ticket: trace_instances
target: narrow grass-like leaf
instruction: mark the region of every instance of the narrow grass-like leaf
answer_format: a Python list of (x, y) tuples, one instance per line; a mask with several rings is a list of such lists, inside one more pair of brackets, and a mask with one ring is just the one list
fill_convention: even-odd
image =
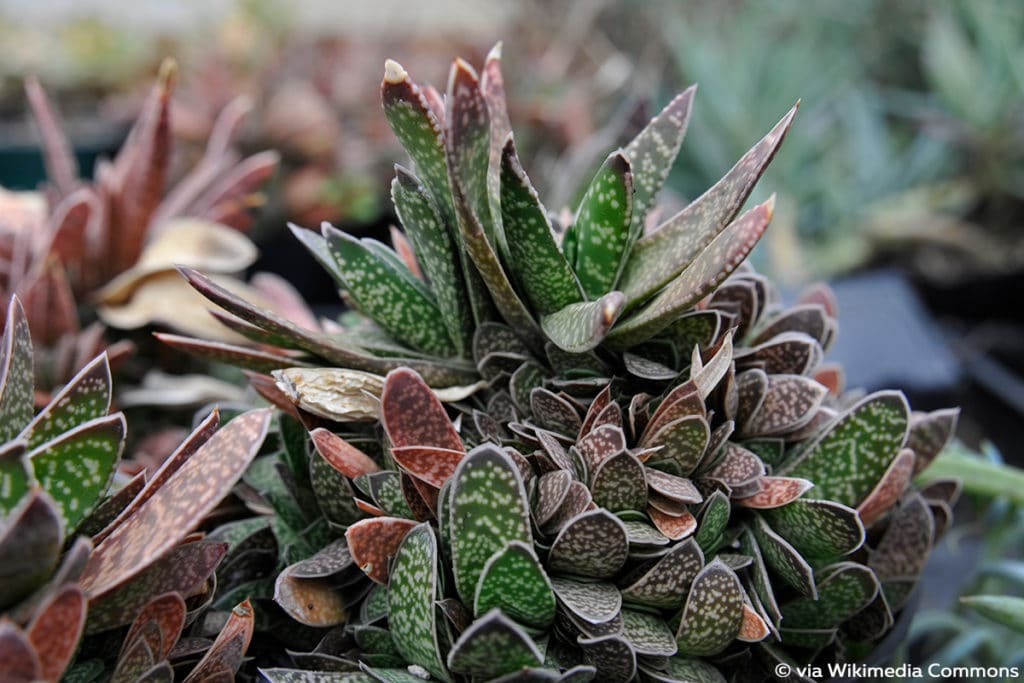
[(356, 564), (370, 579), (379, 584), (387, 585), (390, 560), (396, 553), (404, 537), (416, 524), (413, 520), (383, 516), (361, 520), (351, 525), (345, 533), (350, 552)]
[(501, 156), (501, 207), (503, 227), (509, 250), (510, 268), (533, 308), (541, 314), (550, 314), (583, 300), (583, 294), (573, 270), (556, 243), (546, 211), (528, 178), (517, 156), (513, 140), (509, 136)]
[(522, 629), (502, 614), (500, 610), (494, 608), (467, 628), (453, 645), (447, 659), (448, 666), (453, 672), (489, 678), (512, 672), (525, 667), (541, 665), (543, 657), (536, 645)]
[(452, 478), (452, 487), (449, 511), (449, 531), (452, 547), (452, 565), (456, 588), (464, 603), (472, 604), (480, 577), (489, 558), (513, 541), (532, 543), (527, 496), (518, 467), (502, 450), (492, 444), (484, 444), (472, 450), (461, 462)]
[[(673, 280), (648, 303), (618, 324), (607, 337), (613, 348), (623, 349), (648, 339), (659, 333), (723, 282), (744, 260), (761, 237), (772, 217), (774, 202), (774, 196), (766, 202), (753, 208), (738, 218), (720, 233), (679, 273)], [(646, 264), (648, 268), (657, 269), (651, 264)], [(637, 243), (638, 249), (642, 241)]]
[(553, 313), (541, 317), (541, 327), (547, 336), (559, 349), (571, 353), (583, 353), (597, 347), (605, 338), (609, 331), (618, 319), (623, 308), (624, 300), (620, 292), (612, 291), (593, 301), (571, 304)]
[(309, 367), (313, 365), (302, 358), (292, 356), (277, 352), (250, 348), (229, 343), (205, 340), (167, 333), (155, 332), (153, 336), (163, 343), (177, 350), (210, 360), (218, 361), (260, 373), (268, 373), (274, 370), (291, 367)]
[(960, 601), (983, 616), (1006, 626), (1020, 633), (1024, 633), (1024, 598), (1004, 595), (975, 595), (962, 597)]
[(13, 438), (31, 421), (34, 410), (33, 347), (31, 335), (23, 307), (17, 296), (13, 296), (9, 302), (0, 355), (0, 443), (5, 443)]
[(192, 455), (170, 479), (97, 547), (82, 578), (82, 584), (92, 599), (141, 572), (193, 529), (228, 492), (255, 456), (267, 432), (271, 413), (265, 409), (250, 411), (233, 419)]
[(547, 628), (554, 621), (556, 605), (551, 583), (531, 546), (519, 541), (511, 541), (505, 548), (496, 552), (485, 564), (474, 594), (474, 614), (480, 616), (494, 608), (500, 608), (505, 615), (526, 626), (539, 629)]
[(123, 414), (118, 414), (94, 419), (64, 433), (52, 441), (42, 444), (27, 455), (36, 479), (57, 504), (66, 528), (73, 529), (91, 512), (109, 485), (124, 445), (126, 426)]
[(589, 298), (597, 298), (614, 288), (625, 261), (632, 236), (631, 230), (633, 206), (633, 178), (630, 161), (622, 151), (617, 151), (607, 158), (591, 182), (577, 210), (575, 225), (577, 240), (575, 270), (580, 283)]
[(598, 578), (607, 578), (612, 576), (624, 566), (628, 553), (628, 539), (626, 530), (621, 521), (606, 510), (598, 508), (581, 514), (569, 521), (554, 540), (548, 557), (548, 567), (555, 572)]
[(868, 396), (844, 413), (816, 439), (804, 448), (796, 461), (786, 466), (779, 473), (787, 476), (804, 478), (814, 482), (818, 497), (850, 506), (859, 505), (882, 477), (906, 441), (908, 432), (909, 410), (906, 399), (901, 392), (883, 391)]
[(730, 171), (711, 188), (651, 234), (638, 240), (631, 253), (621, 280), (621, 286), (631, 307), (645, 299), (678, 275), (699, 255), (732, 220), (747, 198), (780, 144), (796, 112), (795, 106), (757, 145), (744, 155)]
[(827, 575), (817, 584), (817, 599), (801, 597), (782, 606), (783, 623), (789, 628), (812, 629), (823, 629), (834, 628), (864, 608), (874, 600), (879, 591), (879, 583), (874, 573), (868, 567), (852, 562), (844, 562), (824, 570)]
[(695, 578), (685, 605), (676, 639), (681, 654), (708, 656), (721, 652), (736, 638), (742, 624), (744, 603), (743, 590), (736, 574), (717, 558), (704, 568)]

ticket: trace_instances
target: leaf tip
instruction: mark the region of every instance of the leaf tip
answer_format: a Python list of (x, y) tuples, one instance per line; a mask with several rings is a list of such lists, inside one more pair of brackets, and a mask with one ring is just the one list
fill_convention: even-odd
[(400, 84), (408, 79), (408, 73), (401, 64), (396, 61), (388, 58), (385, 63), (384, 83), (395, 85)]

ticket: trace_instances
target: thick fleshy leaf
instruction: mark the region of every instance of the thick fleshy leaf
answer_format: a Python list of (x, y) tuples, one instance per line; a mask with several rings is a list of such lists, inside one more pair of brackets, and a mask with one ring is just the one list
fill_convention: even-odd
[(126, 429), (124, 415), (117, 414), (88, 421), (39, 446), (27, 456), (37, 480), (57, 504), (66, 528), (73, 529), (91, 512), (109, 485), (123, 448)]
[(246, 600), (233, 608), (226, 623), (218, 635), (214, 643), (188, 676), (182, 683), (199, 683), (217, 677), (215, 680), (223, 679), (227, 675), (228, 679), (232, 678), (238, 670), (253, 634), (255, 622), (253, 609), (250, 602)]
[(367, 674), (361, 672), (341, 671), (317, 671), (281, 668), (262, 668), (258, 670), (261, 676), (270, 683), (373, 683), (378, 680)]
[[(759, 240), (771, 220), (774, 208), (774, 196), (766, 202), (750, 210), (738, 218), (719, 234), (659, 293), (647, 304), (617, 325), (608, 336), (608, 342), (615, 348), (623, 349), (646, 340), (659, 333), (723, 282), (744, 260)], [(657, 272), (658, 268), (649, 262), (644, 268)], [(635, 249), (629, 263), (634, 263), (637, 253)], [(639, 250), (642, 240), (635, 246)]]
[(438, 547), (436, 538), (429, 525), (421, 524), (410, 531), (400, 545), (392, 567), (387, 596), (390, 631), (396, 647), (406, 661), (423, 667), (433, 675), (443, 680), (451, 680), (441, 658), (435, 601), (439, 591)]
[(671, 656), (675, 654), (678, 648), (673, 634), (665, 622), (658, 616), (649, 613), (626, 609), (622, 611), (624, 635), (638, 655), (655, 656)]
[(577, 642), (582, 649), (585, 661), (592, 665), (600, 674), (600, 680), (610, 683), (626, 683), (632, 680), (636, 671), (636, 654), (631, 645), (623, 636), (611, 635), (585, 639), (581, 638)]
[(820, 406), (828, 392), (827, 388), (812, 379), (798, 375), (782, 375), (774, 374), (767, 377), (768, 381), (762, 399), (757, 408), (745, 424), (743, 433), (747, 435), (770, 436), (793, 431), (809, 422)]
[(660, 402), (645, 428), (641, 445), (646, 445), (650, 436), (658, 432), (668, 423), (683, 417), (695, 416), (706, 417), (706, 407), (696, 385), (690, 381), (675, 386)]
[(758, 480), (760, 487), (758, 493), (743, 498), (733, 499), (736, 504), (745, 507), (756, 509), (766, 509), (775, 508), (786, 505), (794, 501), (815, 485), (813, 483), (804, 479), (784, 477), (764, 476)]
[(667, 666), (662, 670), (651, 669), (641, 665), (643, 680), (653, 683), (725, 683), (725, 679), (717, 667), (701, 659), (691, 659), (676, 655), (668, 659)]
[(381, 398), (381, 411), (383, 423), (393, 446), (397, 447), (416, 446), (429, 446), (458, 451), (464, 450), (461, 440), (440, 401), (424, 380), (415, 371), (402, 368), (388, 372)]
[[(900, 503), (899, 507), (895, 511), (884, 534), (870, 555), (868, 564), (882, 580), (915, 577), (920, 573), (927, 561), (934, 536), (934, 520), (924, 499), (919, 494), (912, 494)], [(892, 604), (893, 609), (898, 610), (902, 605)]]
[(771, 632), (768, 624), (765, 619), (760, 616), (756, 610), (745, 604), (743, 619), (737, 639), (744, 642), (758, 642), (763, 640), (769, 636)]
[(621, 150), (611, 154), (604, 162), (591, 182), (577, 210), (575, 224), (577, 239), (575, 270), (584, 291), (591, 298), (596, 298), (613, 289), (623, 266), (632, 237), (633, 181), (630, 161)]
[(835, 501), (844, 505), (856, 506), (868, 495), (882, 477), (906, 441), (908, 432), (909, 410), (906, 399), (901, 392), (884, 390), (866, 397), (841, 416), (817, 438), (803, 449), (795, 462), (784, 467), (780, 474), (808, 479), (815, 483), (817, 495), (822, 499)]
[(609, 459), (621, 453), (625, 453), (627, 443), (625, 435), (620, 427), (609, 425), (604, 425), (593, 430), (575, 444), (576, 448), (586, 461), (588, 469), (595, 476), (598, 468)]
[(0, 518), (5, 518), (27, 494), (32, 480), (31, 470), (24, 456), (27, 444), (21, 440), (11, 440), (0, 446)]
[(755, 516), (751, 529), (758, 549), (768, 568), (786, 584), (802, 595), (813, 598), (816, 594), (813, 570), (804, 558), (795, 550), (791, 544), (779, 535), (760, 517)]
[(474, 596), (474, 614), (479, 616), (495, 608), (500, 608), (502, 612), (520, 624), (533, 628), (544, 629), (554, 621), (556, 604), (552, 585), (531, 546), (519, 541), (511, 541), (505, 548), (496, 552), (487, 562), (482, 571)]
[(453, 473), (464, 456), (464, 451), (425, 446), (405, 446), (391, 449), (392, 456), (397, 464), (406, 471), (420, 480), (438, 489)]
[(90, 603), (86, 633), (94, 633), (131, 623), (140, 610), (155, 596), (167, 593), (177, 593), (187, 598), (201, 590), (208, 578), (224, 557), (228, 550), (227, 543), (200, 541), (177, 546), (170, 551), (126, 584)]
[(315, 448), (319, 455), (337, 471), (350, 479), (354, 479), (362, 475), (370, 474), (380, 470), (379, 466), (366, 454), (337, 435), (323, 428), (318, 428), (309, 433)]
[(481, 574), (490, 558), (513, 541), (532, 543), (527, 496), (518, 467), (502, 450), (492, 444), (484, 444), (474, 449), (462, 460), (453, 476), (449, 514), (453, 572), (457, 591), (465, 604), (472, 603)]
[(697, 521), (693, 514), (688, 511), (684, 510), (676, 514), (669, 514), (649, 505), (647, 513), (658, 530), (667, 537), (676, 541), (686, 538), (694, 533), (697, 528)]
[(533, 308), (541, 314), (551, 314), (584, 299), (575, 274), (556, 243), (546, 211), (517, 157), (513, 140), (509, 136), (501, 156), (501, 208), (503, 227), (509, 250), (510, 268)]
[(348, 528), (345, 535), (348, 542), (350, 552), (358, 567), (375, 582), (383, 585), (387, 585), (389, 560), (395, 555), (404, 537), (417, 524), (413, 520), (390, 517), (374, 517), (356, 522)]
[(631, 304), (645, 299), (678, 275), (728, 226), (745, 201), (781, 143), (796, 112), (795, 106), (756, 146), (746, 153), (728, 173), (711, 188), (652, 233), (638, 240), (630, 256), (622, 277), (622, 289)]
[(548, 567), (555, 572), (598, 578), (611, 577), (624, 566), (628, 553), (628, 539), (626, 530), (621, 521), (609, 512), (600, 508), (579, 514), (564, 526), (552, 544), (548, 559)]
[(391, 186), (392, 198), (399, 218), (411, 240), (420, 263), (429, 281), (445, 326), (459, 354), (464, 356), (469, 351), (472, 337), (472, 319), (468, 295), (462, 275), (455, 245), (452, 236), (427, 189), (415, 176), (400, 166), (396, 166), (396, 177)]
[(820, 361), (823, 354), (822, 347), (816, 339), (800, 332), (788, 332), (779, 335), (768, 341), (754, 347), (744, 350), (742, 354), (737, 354), (736, 359), (739, 368), (759, 367), (769, 374), (794, 374), (798, 375), (811, 373)]
[(453, 672), (488, 678), (508, 673), (524, 667), (541, 665), (543, 657), (536, 645), (522, 629), (502, 614), (500, 610), (494, 609), (477, 620), (464, 631), (453, 645), (447, 657), (447, 665)]
[(36, 616), (26, 630), (26, 634), (39, 658), (41, 665), (40, 673), (42, 678), (49, 681), (59, 680), (73, 657), (84, 628), (87, 605), (85, 596), (77, 585), (69, 584), (59, 589), (40, 608)]
[(744, 529), (739, 538), (741, 551), (753, 558), (749, 574), (753, 590), (749, 593), (756, 597), (766, 616), (772, 620), (771, 627), (776, 629), (781, 619), (781, 614), (767, 570), (762, 553), (752, 532), (748, 529)]
[(802, 597), (782, 606), (783, 623), (789, 628), (812, 629), (825, 629), (834, 628), (863, 609), (874, 600), (879, 591), (879, 583), (874, 573), (868, 567), (852, 562), (844, 562), (826, 569), (824, 578), (817, 583), (817, 599)]
[(876, 486), (860, 504), (857, 510), (864, 526), (869, 527), (892, 508), (908, 486), (913, 475), (915, 467), (915, 452), (908, 448), (900, 451)]
[(644, 465), (634, 456), (625, 450), (603, 460), (594, 470), (591, 479), (591, 489), (594, 503), (612, 512), (643, 509), (647, 500), (647, 484)]
[(689, 415), (667, 423), (641, 444), (647, 448), (661, 448), (647, 459), (647, 465), (663, 470), (680, 477), (685, 477), (691, 474), (697, 466), (705, 452), (710, 435), (707, 421), (701, 415)]
[(645, 218), (675, 161), (687, 129), (696, 86), (691, 86), (671, 100), (625, 148), (626, 157), (630, 160), (634, 186), (631, 234), (635, 240), (643, 231)]
[(400, 473), (393, 471), (383, 471), (366, 476), (366, 486), (374, 503), (388, 515), (410, 519), (414, 518), (402, 490)]
[(731, 508), (728, 497), (721, 491), (714, 491), (705, 501), (698, 516), (698, 527), (696, 532), (695, 539), (705, 553), (713, 549), (722, 533), (724, 532), (730, 518)]
[(580, 416), (573, 404), (561, 396), (543, 387), (537, 387), (531, 391), (530, 398), (531, 410), (535, 418), (543, 427), (563, 436), (574, 438), (578, 433), (582, 424)]
[(337, 591), (334, 582), (327, 578), (312, 578), (298, 577), (293, 574), (295, 564), (284, 570), (277, 576), (274, 589), (274, 602), (278, 605), (291, 617), (297, 621), (308, 626), (321, 628), (334, 626), (345, 622), (346, 616), (345, 604), (341, 593)]
[(0, 528), (0, 608), (5, 608), (18, 600), (46, 581), (56, 566), (64, 538), (64, 529), (59, 509), (46, 493), (34, 486), (13, 509)]
[(596, 347), (603, 341), (623, 310), (624, 300), (620, 292), (612, 291), (593, 301), (571, 304), (553, 313), (541, 317), (541, 326), (548, 339), (561, 350), (572, 353), (583, 353)]
[(32, 449), (48, 441), (55, 439), (72, 427), (106, 415), (110, 407), (111, 385), (110, 370), (106, 355), (104, 352), (81, 369), (32, 421), (19, 436), (27, 441), (28, 448)]
[(959, 414), (959, 407), (922, 414), (915, 413), (911, 416), (907, 447), (912, 449), (916, 456), (914, 471), (915, 476), (925, 469), (938, 455), (955, 433)]
[(711, 355), (706, 362), (702, 360), (702, 355), (698, 347), (694, 347), (691, 357), (690, 382), (696, 387), (698, 395), (702, 400), (706, 400), (731, 370), (733, 358), (733, 342), (734, 330), (729, 330), (715, 346), (707, 350), (705, 355)]
[(717, 654), (726, 648), (738, 635), (743, 620), (744, 606), (743, 589), (736, 574), (717, 558), (704, 568), (695, 578), (685, 605), (676, 639), (681, 654), (707, 656)]
[(630, 581), (622, 591), (623, 598), (627, 602), (668, 609), (675, 609), (683, 602), (691, 583), (704, 566), (704, 556), (699, 546), (691, 538), (674, 546), (670, 551), (651, 566), (643, 569), (643, 573)]
[(582, 582), (562, 577), (553, 577), (551, 583), (559, 602), (577, 618), (591, 624), (602, 624), (614, 619), (620, 611), (622, 603), (622, 595), (614, 585), (602, 582)]
[(0, 623), (0, 678), (8, 683), (34, 683), (39, 680), (42, 674), (42, 665), (27, 635), (14, 624), (6, 620)]
[(757, 482), (765, 473), (764, 463), (752, 452), (732, 442), (727, 442), (725, 446), (725, 453), (721, 460), (707, 472), (706, 476), (721, 481), (733, 489), (741, 489)]
[(133, 577), (146, 568), (194, 528), (232, 488), (255, 456), (267, 432), (271, 415), (268, 409), (250, 411), (233, 419), (202, 446), (129, 518), (112, 532), (96, 549), (82, 578), (82, 584), (92, 599)]
[(8, 306), (0, 356), (0, 443), (5, 443), (14, 438), (32, 419), (34, 408), (34, 394), (33, 355), (32, 339), (23, 307), (17, 296), (13, 296)]
[(400, 263), (382, 257), (379, 251), (370, 247), (366, 240), (359, 240), (325, 223), (322, 232), (346, 284), (346, 290), (353, 298), (358, 308), (380, 325), (390, 336), (417, 349), (434, 355), (447, 356), (455, 354), (455, 347), (441, 321), (441, 314), (433, 297), (422, 285), (416, 285), (407, 270), (402, 273)]

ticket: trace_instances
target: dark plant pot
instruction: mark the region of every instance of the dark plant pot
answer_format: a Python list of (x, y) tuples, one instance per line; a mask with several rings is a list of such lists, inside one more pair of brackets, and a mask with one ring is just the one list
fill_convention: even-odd
[[(0, 186), (10, 189), (23, 190), (34, 190), (47, 178), (38, 136), (34, 126), (25, 121), (2, 121), (0, 125)], [(125, 126), (100, 119), (69, 119), (63, 128), (69, 136), (81, 175), (87, 178), (91, 176), (97, 160), (104, 157), (109, 158), (115, 155), (128, 132)]]

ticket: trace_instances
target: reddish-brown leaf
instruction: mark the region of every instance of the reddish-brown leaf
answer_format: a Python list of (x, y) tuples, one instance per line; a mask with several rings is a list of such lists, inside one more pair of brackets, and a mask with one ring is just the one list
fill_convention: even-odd
[(685, 509), (676, 515), (666, 513), (652, 506), (648, 506), (647, 513), (658, 530), (667, 537), (675, 541), (686, 538), (694, 533), (697, 527), (697, 521), (693, 514)]
[(310, 363), (298, 358), (277, 352), (240, 346), (235, 344), (198, 339), (174, 334), (154, 332), (154, 336), (163, 343), (173, 348), (199, 357), (223, 362), (258, 372), (266, 372), (291, 367), (312, 367)]
[(25, 88), (28, 100), (40, 134), (43, 150), (43, 158), (48, 179), (54, 184), (59, 196), (64, 197), (73, 191), (78, 181), (78, 166), (70, 142), (64, 133), (45, 91), (33, 75), (25, 79)]
[(167, 658), (171, 650), (178, 641), (185, 623), (187, 609), (185, 602), (181, 595), (176, 592), (169, 592), (155, 597), (148, 602), (138, 614), (124, 639), (124, 648), (128, 647), (133, 640), (139, 636), (141, 631), (146, 624), (153, 623), (157, 626), (159, 637), (159, 643), (155, 643), (156, 647), (151, 647), (155, 660), (161, 660)]
[(405, 368), (398, 368), (388, 373), (381, 396), (382, 422), (394, 447), (417, 446), (430, 446), (464, 452), (464, 447), (441, 402), (430, 388), (416, 372)]
[(863, 523), (867, 527), (884, 515), (898, 500), (908, 485), (914, 473), (915, 463), (915, 452), (910, 449), (903, 449), (892, 462), (876, 486), (861, 503), (857, 509)]
[(737, 639), (744, 642), (758, 642), (766, 638), (770, 632), (767, 624), (756, 611), (748, 605), (744, 605), (743, 619)]
[(413, 520), (391, 517), (377, 517), (358, 521), (349, 527), (345, 534), (349, 545), (349, 549), (357, 565), (371, 580), (383, 585), (387, 584), (390, 559), (395, 555), (401, 542), (405, 536), (417, 523)]
[(759, 509), (769, 509), (783, 506), (797, 499), (805, 492), (813, 487), (813, 483), (805, 479), (773, 476), (764, 476), (759, 479), (760, 490), (751, 496), (737, 499), (733, 502), (739, 505), (750, 508)]
[(84, 628), (87, 606), (86, 596), (76, 584), (68, 584), (59, 589), (40, 609), (27, 630), (27, 636), (38, 656), (41, 664), (41, 677), (47, 681), (59, 681), (75, 652)]
[(391, 452), (396, 463), (405, 470), (417, 478), (436, 488), (440, 488), (443, 484), (454, 472), (458, 464), (464, 456), (464, 451), (424, 446), (406, 446), (392, 448)]
[(228, 620), (211, 647), (185, 680), (184, 683), (205, 683), (213, 679), (219, 680), (225, 673), (229, 674), (227, 680), (231, 680), (240, 667), (244, 655), (252, 638), (255, 622), (253, 609), (249, 601), (246, 600), (234, 607)]
[(818, 367), (815, 371), (813, 376), (815, 380), (826, 387), (832, 396), (840, 397), (845, 387), (845, 375), (842, 366), (836, 363), (825, 363)]
[(278, 387), (274, 378), (269, 375), (248, 370), (242, 371), (255, 391), (267, 401), (301, 423), (302, 419), (294, 403)]
[(42, 667), (38, 657), (25, 633), (10, 621), (4, 620), (0, 622), (0, 681), (7, 683), (36, 683), (41, 677)]
[(311, 433), (312, 440), (317, 451), (330, 465), (350, 479), (380, 471), (379, 466), (367, 455), (337, 435), (324, 428), (316, 428)]

